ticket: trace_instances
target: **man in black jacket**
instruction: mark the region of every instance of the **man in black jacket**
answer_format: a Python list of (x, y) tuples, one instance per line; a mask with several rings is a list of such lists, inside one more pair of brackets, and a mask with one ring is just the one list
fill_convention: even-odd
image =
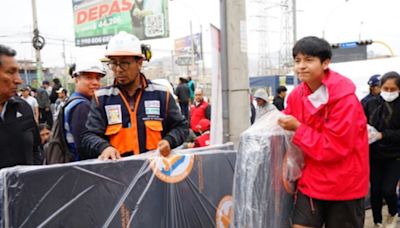
[(275, 105), (277, 109), (281, 111), (284, 110), (284, 100), (286, 96), (287, 90), (288, 89), (284, 86), (279, 86), (277, 89), (277, 93), (273, 100), (273, 104)]
[(190, 91), (189, 87), (187, 83), (188, 83), (186, 79), (182, 77), (179, 78), (179, 83), (176, 89), (175, 93), (178, 98), (178, 101), (181, 109), (181, 113), (184, 115), (187, 120), (189, 120), (189, 105), (190, 95)]
[(6, 46), (0, 44), (0, 152), (2, 159), (0, 159), (0, 168), (8, 167), (18, 165), (40, 164), (42, 159), (39, 147), (40, 145), (40, 141), (39, 132), (35, 121), (33, 112), (29, 104), (24, 101), (20, 98), (16, 96), (18, 85), (22, 83), (19, 73), (19, 67), (15, 58), (16, 51)]
[(42, 87), (38, 88), (37, 91), (36, 98), (38, 102), (39, 108), (40, 117), (39, 122), (48, 124), (51, 128), (53, 124), (53, 118), (50, 106), (50, 102), (49, 95), (47, 91), (47, 89), (50, 85), (50, 83), (46, 80), (42, 82)]

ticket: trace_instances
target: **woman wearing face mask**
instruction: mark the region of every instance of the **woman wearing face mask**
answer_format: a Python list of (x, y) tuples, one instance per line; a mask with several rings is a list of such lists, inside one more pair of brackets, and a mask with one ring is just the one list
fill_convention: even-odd
[(396, 226), (397, 220), (396, 186), (400, 176), (400, 101), (399, 97), (400, 87), (400, 75), (396, 72), (392, 71), (383, 75), (380, 82), (381, 88), (381, 92), (380, 96), (367, 102), (365, 111), (368, 119), (368, 124), (374, 127), (378, 132), (377, 141), (370, 145), (370, 171), (371, 193), (371, 203), (375, 227), (382, 227), (382, 201), (384, 198), (388, 206), (389, 213), (384, 222), (387, 228)]

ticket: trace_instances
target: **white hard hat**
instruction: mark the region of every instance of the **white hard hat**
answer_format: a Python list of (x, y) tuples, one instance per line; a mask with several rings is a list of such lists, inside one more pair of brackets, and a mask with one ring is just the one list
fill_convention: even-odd
[(144, 58), (144, 56), (142, 53), (140, 40), (135, 36), (124, 31), (122, 31), (117, 34), (111, 38), (106, 48), (106, 51), (105, 55), (106, 57), (113, 56), (136, 56)]
[(263, 89), (259, 89), (254, 93), (254, 97), (257, 98), (263, 99), (264, 101), (268, 102), (268, 96), (267, 92)]
[(73, 72), (73, 77), (75, 77), (84, 72), (89, 72), (98, 73), (102, 75), (102, 77), (106, 75), (106, 71), (102, 63), (98, 60), (93, 60), (93, 59), (91, 60), (78, 61), (77, 60), (75, 69)]

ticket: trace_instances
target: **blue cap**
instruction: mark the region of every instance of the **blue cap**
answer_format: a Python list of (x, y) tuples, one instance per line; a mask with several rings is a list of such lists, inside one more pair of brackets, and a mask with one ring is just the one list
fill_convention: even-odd
[(368, 81), (368, 85), (371, 86), (378, 86), (380, 83), (380, 79), (381, 75), (377, 74), (372, 76), (371, 76), (369, 80)]

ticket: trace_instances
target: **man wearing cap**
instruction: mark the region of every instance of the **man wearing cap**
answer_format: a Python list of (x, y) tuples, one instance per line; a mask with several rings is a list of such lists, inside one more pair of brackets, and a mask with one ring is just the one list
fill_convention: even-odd
[(379, 96), (380, 92), (380, 79), (381, 75), (377, 74), (372, 76), (371, 76), (369, 80), (368, 79), (369, 90), (369, 94), (366, 96), (361, 100), (361, 104), (365, 107), (365, 104), (370, 100), (375, 97)]
[(0, 153), (1, 157), (0, 162), (0, 168), (9, 167), (17, 165), (25, 165), (40, 164), (42, 159), (40, 148), (40, 138), (38, 128), (31, 108), (27, 102), (23, 101), (20, 97), (16, 96), (18, 86), (23, 82), (19, 74), (19, 67), (15, 57), (16, 51), (6, 46), (0, 44)]
[(255, 99), (257, 104), (256, 111), (256, 117), (255, 119), (256, 121), (262, 116), (266, 113), (272, 110), (274, 110), (277, 108), (273, 105), (270, 105), (268, 101), (268, 96), (267, 92), (263, 89), (259, 89), (254, 93), (254, 97)]
[(96, 91), (95, 100), (91, 107), (86, 125), (88, 130), (83, 137), (83, 142), (91, 156), (96, 155), (102, 160), (114, 159), (158, 149), (162, 155), (167, 156), (172, 148), (176, 147), (183, 143), (188, 133), (188, 122), (182, 115), (168, 89), (161, 85), (153, 83), (140, 72), (144, 58), (140, 41), (133, 35), (125, 32), (121, 32), (110, 39), (106, 51), (106, 56), (109, 60), (108, 65), (114, 74), (115, 84)]
[[(77, 61), (76, 65), (73, 65), (70, 71), (75, 83), (75, 92), (71, 94), (64, 108), (64, 128), (66, 140), (70, 152), (74, 154), (73, 161), (76, 161), (90, 158), (87, 154), (82, 145), (82, 133), (87, 130), (86, 123), (90, 109), (91, 100), (94, 96), (96, 90), (100, 88), (100, 79), (106, 75), (106, 71), (102, 63), (97, 60), (88, 60), (86, 61)], [(56, 92), (61, 92), (65, 89), (60, 88), (61, 91)]]

